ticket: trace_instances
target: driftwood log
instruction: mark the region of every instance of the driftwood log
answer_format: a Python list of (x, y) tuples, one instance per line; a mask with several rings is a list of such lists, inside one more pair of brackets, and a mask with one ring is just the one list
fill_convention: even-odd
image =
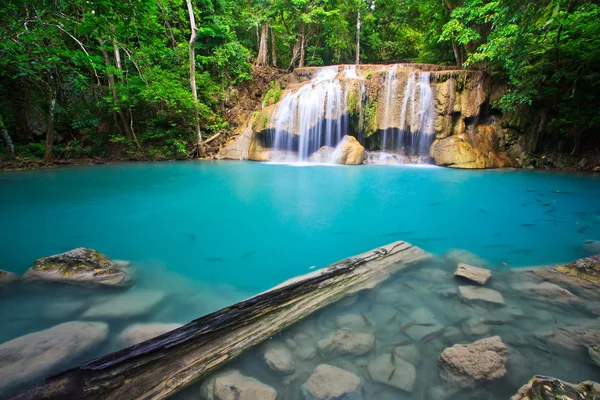
[(316, 311), (344, 297), (376, 286), (401, 269), (429, 259), (430, 254), (405, 242), (400, 241), (339, 262), (320, 270), (288, 281), (268, 291), (196, 320), (180, 328), (147, 341), (93, 360), (47, 378), (44, 383), (18, 394), (14, 399), (101, 399), (105, 400), (146, 399), (163, 399), (214, 371), (245, 351)]

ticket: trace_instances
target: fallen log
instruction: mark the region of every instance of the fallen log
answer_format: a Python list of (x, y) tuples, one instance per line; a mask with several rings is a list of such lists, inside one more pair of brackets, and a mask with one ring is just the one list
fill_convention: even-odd
[(139, 344), (93, 360), (47, 378), (44, 383), (19, 394), (12, 399), (101, 399), (105, 400), (144, 399), (162, 399), (216, 370), (249, 348), (256, 345), (316, 311), (347, 296), (376, 286), (398, 271), (416, 263), (428, 260), (432, 255), (405, 242), (400, 241), (341, 261), (323, 269), (289, 280), (268, 291), (196, 320), (180, 328)]

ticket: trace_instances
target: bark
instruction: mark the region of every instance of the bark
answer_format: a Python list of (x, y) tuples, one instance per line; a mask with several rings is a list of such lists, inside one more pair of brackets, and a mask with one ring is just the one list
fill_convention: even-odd
[(269, 27), (268, 23), (263, 23), (261, 31), (258, 55), (255, 64), (258, 66), (268, 66), (268, 43)]
[(14, 146), (11, 139), (7, 129), (6, 128), (3, 123), (3, 121), (0, 117), (0, 134), (5, 145), (6, 151), (10, 158), (14, 158), (15, 156)]
[[(120, 50), (117, 43), (113, 41), (113, 46), (115, 61), (116, 65), (119, 70), (119, 71), (123, 71), (123, 69), (120, 54)], [(133, 127), (133, 113), (131, 109), (129, 109), (129, 129), (134, 141), (135, 141), (137, 147), (140, 148), (140, 145), (137, 138), (135, 131)]]
[(356, 29), (357, 27), (356, 38), (356, 65), (360, 64), (360, 41), (361, 21), (361, 12), (360, 14), (361, 1), (359, 0), (359, 2), (357, 12), (357, 22)]
[(300, 68), (304, 67), (305, 63), (305, 36), (304, 32), (301, 36), (300, 53), (299, 68)]
[(461, 54), (459, 48), (457, 44), (454, 40), (452, 40), (452, 44), (453, 50), (455, 57), (457, 66), (462, 67), (462, 59)]
[(197, 36), (197, 28), (195, 22), (195, 17), (191, 0), (186, 0), (189, 17), (191, 32), (189, 43), (189, 52), (190, 74), (190, 84), (194, 102), (195, 133), (197, 137), (197, 141), (194, 152), (200, 157), (204, 156), (204, 149), (202, 143), (202, 137), (200, 129), (199, 113), (198, 108), (198, 99), (195, 75), (195, 44)]
[(45, 153), (42, 162), (47, 164), (52, 163), (53, 159), (52, 149), (54, 140), (54, 112), (56, 100), (56, 93), (54, 89), (50, 86), (49, 93), (49, 102), (48, 117), (46, 137), (46, 144)]
[(300, 54), (300, 49), (301, 43), (300, 38), (298, 38), (292, 52), (292, 56), (288, 69), (289, 72), (292, 72)]
[(276, 43), (274, 31), (275, 30), (271, 29), (271, 64), (273, 67), (277, 67), (276, 44)]

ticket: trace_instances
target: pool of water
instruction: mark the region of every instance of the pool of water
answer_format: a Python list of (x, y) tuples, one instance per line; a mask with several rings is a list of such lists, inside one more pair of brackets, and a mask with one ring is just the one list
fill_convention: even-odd
[[(466, 249), (484, 258), (490, 268), (506, 270), (518, 267), (566, 262), (586, 255), (585, 240), (600, 239), (600, 175), (536, 171), (470, 171), (404, 166), (371, 166), (353, 167), (274, 165), (245, 162), (166, 162), (59, 168), (32, 172), (0, 173), (0, 268), (23, 274), (37, 258), (81, 247), (91, 247), (115, 259), (132, 260), (136, 285), (125, 292), (162, 293), (159, 301), (126, 317), (115, 315), (100, 319), (109, 324), (109, 338), (99, 347), (68, 362), (72, 364), (123, 347), (118, 336), (129, 324), (151, 322), (182, 324), (267, 289), (291, 277), (396, 240), (404, 240), (440, 255), (453, 248)], [(85, 319), (85, 310), (123, 292), (68, 286), (22, 284), (0, 290), (0, 343), (62, 323)]]

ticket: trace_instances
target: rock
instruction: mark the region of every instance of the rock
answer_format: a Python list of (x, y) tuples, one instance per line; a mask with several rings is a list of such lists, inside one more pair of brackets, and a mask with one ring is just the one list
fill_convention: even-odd
[(387, 385), (409, 392), (413, 392), (416, 379), (416, 369), (412, 364), (399, 357), (392, 358), (390, 354), (384, 354), (372, 360), (367, 367), (369, 374), (373, 381)]
[(359, 143), (357, 139), (352, 136), (345, 135), (337, 146), (333, 155), (334, 160), (336, 164), (351, 165), (358, 165), (363, 163), (366, 159), (366, 155), (364, 147)]
[(226, 370), (212, 376), (202, 383), (200, 390), (202, 398), (208, 400), (276, 400), (277, 396), (277, 392), (271, 387), (261, 382), (254, 378), (242, 375), (238, 370)]
[(434, 158), (436, 165), (454, 168), (469, 169), (476, 169), (491, 168), (495, 167), (493, 160), (476, 149), (472, 147), (469, 143), (458, 136), (451, 136), (444, 139), (436, 139), (431, 147), (430, 155)]
[(473, 388), (477, 384), (497, 380), (503, 377), (507, 374), (506, 365), (508, 358), (508, 351), (506, 347), (499, 336), (494, 336), (489, 338), (483, 339), (470, 344), (458, 344), (444, 350), (438, 360), (440, 371), (440, 375), (443, 380), (455, 387), (464, 388)]
[(5, 284), (6, 284), (17, 281), (20, 278), (15, 274), (7, 271), (1, 270), (0, 271), (0, 285)]
[(491, 266), (487, 261), (486, 261), (477, 255), (462, 249), (452, 249), (445, 253), (444, 257), (456, 263), (463, 263), (474, 266), (482, 268)]
[(291, 374), (295, 372), (295, 366), (293, 356), (292, 354), (285, 344), (277, 341), (269, 341), (263, 350), (263, 358), (271, 370), (284, 374)]
[(120, 334), (119, 338), (120, 342), (123, 347), (128, 347), (141, 342), (151, 339), (155, 337), (179, 328), (183, 324), (173, 323), (150, 323), (146, 324), (135, 324), (128, 327)]
[(354, 295), (350, 296), (347, 296), (335, 303), (337, 306), (344, 307), (349, 307), (356, 303), (357, 299), (358, 301), (358, 296)]
[(397, 304), (400, 300), (400, 295), (395, 287), (389, 287), (378, 290), (376, 294), (376, 301), (381, 304), (388, 305), (392, 305)]
[(555, 378), (543, 376), (534, 376), (528, 383), (521, 387), (517, 393), (510, 400), (557, 400), (580, 399), (597, 399), (600, 395), (600, 384), (590, 381), (581, 382), (577, 385), (562, 381)]
[(583, 303), (581, 299), (569, 291), (556, 284), (548, 282), (543, 282), (538, 284), (534, 283), (527, 283), (516, 285), (514, 285), (514, 288), (519, 291), (537, 296), (542, 297), (544, 302), (549, 302), (555, 304), (575, 305)]
[(570, 327), (566, 328), (555, 328), (550, 332), (538, 334), (535, 336), (540, 338), (543, 343), (547, 343), (555, 347), (563, 349), (566, 354), (575, 353), (579, 351), (587, 346), (592, 347), (600, 345), (600, 328), (596, 327)]
[(132, 262), (127, 260), (111, 260), (111, 261), (115, 267), (121, 269), (128, 268), (132, 266)]
[(294, 354), (300, 359), (306, 361), (314, 359), (317, 355), (317, 350), (315, 346), (313, 345), (301, 345), (296, 348)]
[(420, 363), (420, 354), (418, 348), (414, 345), (410, 345), (408, 346), (399, 346), (394, 349), (395, 356), (400, 358), (409, 363), (416, 366)]
[(585, 158), (583, 158), (579, 161), (578, 166), (581, 169), (587, 169), (587, 168), (589, 165), (589, 160)]
[[(431, 333), (441, 330), (443, 327), (435, 318), (435, 317), (428, 309), (420, 308), (411, 312), (409, 319), (414, 323), (414, 324), (408, 328), (405, 332), (409, 337), (415, 341), (419, 340), (425, 336)], [(420, 324), (427, 324), (425, 325), (418, 325)]]
[(596, 173), (600, 172), (600, 166), (596, 166), (592, 168), (592, 171)]
[(344, 314), (336, 317), (335, 322), (336, 326), (340, 328), (346, 328), (360, 332), (364, 332), (373, 330), (371, 325), (368, 324), (363, 317), (359, 314)]
[(84, 313), (82, 317), (88, 319), (121, 318), (128, 318), (137, 317), (148, 313), (165, 298), (165, 293), (157, 290), (142, 289), (130, 291), (124, 294), (108, 298), (91, 307)]
[[(592, 283), (600, 284), (600, 254), (594, 256), (580, 259), (563, 266), (556, 267), (557, 270), (567, 275), (579, 278)], [(600, 241), (591, 241), (598, 247), (597, 249), (600, 253)]]
[(318, 341), (317, 346), (318, 350), (323, 353), (329, 355), (343, 355), (347, 354), (360, 355), (367, 353), (373, 349), (375, 345), (375, 335), (368, 333), (361, 333), (347, 329), (340, 329), (330, 334), (328, 337)]
[(312, 154), (308, 159), (309, 162), (324, 163), (333, 163), (334, 159), (335, 148), (327, 146), (322, 146), (319, 150)]
[(38, 259), (33, 265), (24, 275), (25, 278), (32, 279), (39, 279), (49, 281), (88, 283), (112, 286), (124, 285), (128, 283), (126, 274), (112, 263), (108, 257), (94, 250), (86, 248), (78, 248), (66, 252), (51, 256)]
[(55, 371), (59, 367), (65, 367), (67, 363), (77, 358), (106, 340), (109, 330), (107, 324), (98, 322), (67, 322), (42, 331), (31, 333), (1, 344), (0, 351), (0, 392), (9, 387), (25, 383), (30, 380)]
[(65, 320), (66, 318), (74, 316), (76, 314), (81, 313), (86, 306), (86, 303), (79, 300), (68, 300), (62, 301), (60, 300), (51, 302), (42, 312), (44, 318), (53, 319), (59, 319)]
[(600, 344), (596, 345), (590, 346), (587, 346), (588, 354), (590, 358), (596, 365), (600, 367)]
[(488, 302), (497, 304), (505, 305), (504, 299), (501, 293), (495, 290), (473, 286), (459, 286), (459, 291), (462, 297), (469, 300), (476, 300)]
[(492, 274), (490, 270), (485, 269), (468, 265), (469, 264), (459, 263), (456, 271), (453, 275), (460, 277), (470, 280), (483, 285), (488, 281)]
[(308, 379), (303, 385), (301, 389), (303, 395), (306, 400), (363, 400), (362, 389), (362, 380), (355, 374), (340, 368), (325, 364), (318, 365)]
[(488, 325), (480, 321), (469, 321), (463, 324), (463, 329), (464, 333), (468, 336), (480, 336), (487, 335), (491, 333), (491, 327)]
[[(584, 246), (585, 250), (591, 253), (600, 253), (600, 240), (587, 240), (584, 242)], [(600, 254), (594, 257), (596, 257), (596, 266), (598, 263), (598, 257), (600, 257)]]

